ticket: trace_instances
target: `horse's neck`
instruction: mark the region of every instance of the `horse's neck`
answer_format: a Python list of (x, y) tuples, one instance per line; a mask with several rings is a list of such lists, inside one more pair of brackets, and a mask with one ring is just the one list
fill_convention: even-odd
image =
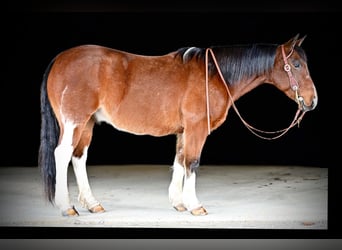
[(258, 76), (260, 77), (256, 77), (245, 80), (240, 81), (240, 82), (233, 85), (229, 85), (228, 88), (231, 89), (232, 96), (234, 100), (234, 101), (238, 99), (242, 96), (246, 94), (257, 87), (266, 82), (266, 77), (264, 76)]

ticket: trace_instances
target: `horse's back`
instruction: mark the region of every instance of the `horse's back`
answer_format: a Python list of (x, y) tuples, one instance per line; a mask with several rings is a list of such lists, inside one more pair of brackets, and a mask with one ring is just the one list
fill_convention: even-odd
[(85, 44), (70, 48), (61, 52), (57, 57), (64, 60), (73, 58), (84, 57), (96, 57), (98, 56), (104, 58), (108, 57), (112, 59), (116, 57), (120, 58), (121, 57), (128, 58), (126, 59), (130, 60), (137, 58), (145, 59), (160, 59), (169, 57), (174, 58), (176, 57), (177, 51), (173, 51), (165, 54), (159, 55), (148, 55), (133, 53), (126, 51), (112, 48), (104, 46), (93, 44)]
[(93, 115), (99, 120), (104, 120), (119, 129), (138, 134), (165, 135), (177, 131), (181, 128), (179, 111), (182, 104), (182, 99), (187, 92), (189, 75), (191, 71), (175, 56), (175, 52), (159, 56), (150, 56), (138, 55), (97, 45), (83, 45), (66, 50), (58, 55), (49, 75), (48, 84), (48, 92), (55, 111), (63, 110), (63, 116), (76, 122), (83, 122)]

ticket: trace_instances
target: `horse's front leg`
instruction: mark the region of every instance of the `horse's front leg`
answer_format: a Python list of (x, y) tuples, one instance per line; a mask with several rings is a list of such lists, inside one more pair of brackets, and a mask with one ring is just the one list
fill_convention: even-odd
[(186, 208), (194, 215), (206, 215), (207, 213), (206, 209), (202, 205), (198, 199), (196, 193), (196, 172), (198, 169), (200, 162), (200, 157), (207, 135), (207, 130), (206, 123), (205, 121), (197, 123), (188, 123), (185, 128), (183, 136), (184, 136), (183, 143), (184, 141), (184, 157), (185, 175), (183, 189), (183, 202)]
[(172, 204), (178, 211), (183, 211), (188, 210), (194, 215), (206, 215), (207, 211), (198, 200), (195, 187), (196, 185), (196, 170), (199, 166), (199, 160), (201, 153), (207, 134), (205, 130), (199, 126), (194, 125), (191, 129), (190, 127), (177, 137), (177, 153), (173, 167), (173, 171), (172, 180), (169, 187), (169, 197)]
[(190, 171), (186, 171), (186, 174), (184, 179), (183, 194), (183, 202), (185, 207), (194, 215), (207, 215), (207, 212), (198, 199), (196, 193), (196, 174), (195, 169), (199, 167), (199, 160), (195, 160), (189, 164), (190, 168)]
[(169, 186), (169, 199), (172, 205), (176, 210), (181, 212), (187, 210), (184, 205), (183, 202), (183, 183), (185, 174), (185, 170), (183, 166), (178, 162), (178, 158), (176, 154), (174, 163), (172, 167), (173, 172), (172, 174), (172, 178), (171, 182)]
[[(178, 211), (182, 212), (188, 210), (194, 215), (206, 215), (207, 211), (203, 207), (199, 201), (197, 197), (195, 188), (196, 184), (196, 174), (194, 171), (187, 175), (184, 167), (177, 162), (177, 155), (173, 165), (173, 170), (172, 179), (169, 188), (169, 199), (173, 207)], [(197, 168), (198, 160), (193, 165), (193, 169)]]

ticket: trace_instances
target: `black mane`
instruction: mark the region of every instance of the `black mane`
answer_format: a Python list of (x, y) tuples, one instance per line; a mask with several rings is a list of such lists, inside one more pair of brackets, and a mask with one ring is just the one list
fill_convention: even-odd
[[(239, 82), (242, 80), (261, 75), (266, 74), (272, 70), (274, 63), (277, 45), (273, 44), (252, 44), (250, 45), (215, 46), (211, 47), (213, 51), (223, 76), (228, 84), (234, 84)], [(205, 60), (205, 48), (187, 47), (186, 48), (182, 48), (177, 51), (177, 55), (181, 57), (184, 63), (189, 61), (194, 58), (198, 60)], [(210, 54), (209, 55), (209, 74), (212, 75), (218, 72)]]

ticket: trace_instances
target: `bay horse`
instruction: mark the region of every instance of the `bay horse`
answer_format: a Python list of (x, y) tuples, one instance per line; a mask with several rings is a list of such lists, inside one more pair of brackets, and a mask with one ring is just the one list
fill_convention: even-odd
[(302, 114), (315, 108), (318, 101), (316, 90), (308, 69), (306, 54), (301, 46), (305, 36), (300, 38), (298, 34), (283, 44), (263, 44), (259, 43), (227, 46), (214, 46), (207, 48), (185, 47), (161, 56), (151, 56), (139, 55), (96, 45), (82, 45), (63, 51), (54, 58), (45, 71), (41, 88), (41, 126), (38, 162), (43, 180), (46, 199), (59, 208), (63, 216), (75, 216), (80, 215), (74, 205), (70, 202), (67, 179), (67, 167), (72, 163), (79, 191), (78, 199), (82, 206), (93, 213), (105, 212), (104, 206), (93, 196), (87, 175), (86, 167), (87, 153), (92, 137), (93, 128), (96, 123), (105, 122), (110, 124), (116, 129), (137, 135), (165, 136), (173, 134), (177, 137), (175, 157), (172, 168), (172, 178), (168, 189), (170, 203), (177, 211), (188, 211), (194, 215), (206, 215), (207, 211), (197, 198), (195, 186), (196, 178), (196, 170), (199, 166), (202, 149), (209, 134), (216, 129), (226, 120), (229, 109), (237, 99), (258, 86), (265, 83), (273, 85), (298, 104), (298, 109)]

